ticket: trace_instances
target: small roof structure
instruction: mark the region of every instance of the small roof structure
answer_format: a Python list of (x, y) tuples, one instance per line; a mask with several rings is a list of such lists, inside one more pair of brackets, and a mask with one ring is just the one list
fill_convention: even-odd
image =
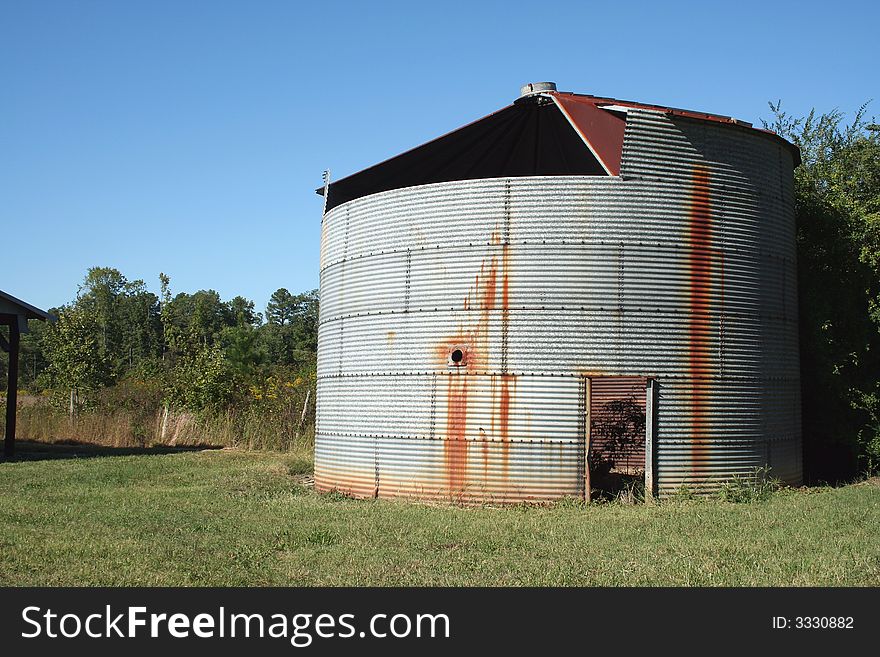
[(17, 386), (20, 343), (20, 334), (28, 332), (28, 320), (32, 319), (44, 321), (57, 321), (54, 316), (27, 303), (5, 292), (0, 289), (0, 325), (5, 325), (9, 327), (9, 340), (0, 333), (0, 349), (9, 353), (9, 362), (7, 382), (5, 435), (4, 444), (4, 456), (9, 459), (14, 455), (15, 433), (17, 402)]
[(0, 324), (8, 324), (11, 319), (11, 316), (15, 316), (16, 320), (24, 323), (19, 325), (21, 333), (28, 332), (27, 324), (27, 320), (32, 319), (36, 319), (44, 321), (56, 321), (55, 317), (49, 313), (39, 309), (1, 290), (0, 291)]

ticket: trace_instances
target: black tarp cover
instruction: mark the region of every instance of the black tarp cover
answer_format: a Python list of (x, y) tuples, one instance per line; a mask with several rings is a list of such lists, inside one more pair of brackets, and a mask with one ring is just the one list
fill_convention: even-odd
[(607, 175), (605, 170), (569, 122), (550, 99), (538, 96), (523, 99), (482, 119), (409, 151), (330, 184), (326, 207), (327, 211), (345, 202), (378, 192), (425, 184), (458, 180), (549, 175)]

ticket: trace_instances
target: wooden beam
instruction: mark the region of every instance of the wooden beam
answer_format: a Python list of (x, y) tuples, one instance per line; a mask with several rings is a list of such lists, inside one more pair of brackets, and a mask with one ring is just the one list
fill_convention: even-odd
[(20, 332), (18, 323), (14, 323), (10, 326), (8, 376), (6, 402), (6, 431), (4, 443), (4, 456), (8, 459), (14, 455), (17, 401), (17, 389), (19, 362), (20, 340)]
[(657, 386), (656, 380), (650, 378), (646, 380), (646, 413), (645, 458), (645, 500), (649, 501), (654, 499), (655, 491), (655, 462), (654, 458), (655, 448), (655, 424), (656, 420)]
[(591, 414), (592, 402), (592, 379), (587, 376), (585, 391), (585, 437), (584, 460), (584, 501), (588, 503), (591, 502), (591, 487), (590, 456), (592, 425), (592, 418)]

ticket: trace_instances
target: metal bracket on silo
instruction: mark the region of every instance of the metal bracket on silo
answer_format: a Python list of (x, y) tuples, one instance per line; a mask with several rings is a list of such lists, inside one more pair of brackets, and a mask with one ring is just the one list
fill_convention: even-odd
[(326, 169), (322, 174), (322, 178), (324, 183), (323, 204), (322, 213), (322, 220), (327, 211), (327, 206), (329, 194), (329, 187), (331, 178), (331, 174), (330, 169)]
[(645, 501), (652, 500), (656, 494), (655, 483), (655, 441), (657, 393), (658, 385), (655, 379), (647, 378), (646, 382), (645, 447)]

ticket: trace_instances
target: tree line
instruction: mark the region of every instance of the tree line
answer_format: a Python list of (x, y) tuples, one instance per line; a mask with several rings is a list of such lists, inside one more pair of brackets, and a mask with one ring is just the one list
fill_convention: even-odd
[(259, 397), (266, 386), (295, 382), (299, 385), (313, 385), (316, 361), (318, 306), (318, 290), (294, 294), (281, 287), (272, 294), (263, 314), (257, 311), (253, 302), (239, 295), (225, 302), (215, 290), (172, 293), (169, 276), (160, 273), (161, 295), (150, 292), (142, 280), (130, 280), (114, 267), (91, 267), (80, 285), (75, 301), (50, 311), (59, 319), (54, 325), (31, 320), (29, 332), (21, 337), (20, 387), (35, 393), (46, 392), (72, 413), (94, 404), (102, 390), (120, 385), (130, 392), (147, 389), (158, 401), (174, 408), (195, 411), (223, 409)]
[(867, 120), (864, 105), (849, 124), (839, 110), (821, 114), (814, 111), (805, 117), (792, 117), (782, 110), (780, 103), (769, 104), (774, 118), (764, 125), (795, 143), (801, 149), (802, 163), (795, 171), (802, 405), (805, 468), (808, 479), (830, 481), (845, 479), (859, 472), (876, 473), (880, 468), (880, 125)]

